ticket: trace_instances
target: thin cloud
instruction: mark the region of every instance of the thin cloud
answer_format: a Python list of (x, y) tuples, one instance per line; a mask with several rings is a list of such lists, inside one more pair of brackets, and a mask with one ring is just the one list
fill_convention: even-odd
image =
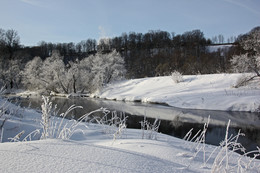
[(99, 33), (99, 35), (100, 39), (105, 38), (107, 38), (107, 34), (104, 27), (100, 26), (98, 27)]
[(105, 28), (103, 26), (99, 26), (98, 28), (99, 32), (99, 37), (98, 42), (99, 44), (101, 39), (104, 41), (108, 44), (109, 38), (110, 38), (107, 33)]
[[(252, 13), (257, 14), (255, 15), (260, 15), (260, 12), (250, 7), (244, 3), (239, 2), (235, 0), (223, 0), (230, 3), (241, 7), (246, 9)], [(245, 2), (247, 1), (242, 1)]]
[(40, 6), (39, 1), (35, 0), (20, 0), (21, 2), (34, 6)]

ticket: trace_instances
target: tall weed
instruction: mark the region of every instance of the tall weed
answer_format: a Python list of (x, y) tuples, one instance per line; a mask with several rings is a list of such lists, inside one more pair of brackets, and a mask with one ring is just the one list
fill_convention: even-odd
[(150, 123), (147, 119), (146, 121), (146, 116), (144, 116), (144, 120), (140, 122), (141, 126), (142, 134), (142, 139), (146, 138), (147, 139), (157, 139), (157, 135), (160, 125), (161, 122), (157, 117), (153, 123)]

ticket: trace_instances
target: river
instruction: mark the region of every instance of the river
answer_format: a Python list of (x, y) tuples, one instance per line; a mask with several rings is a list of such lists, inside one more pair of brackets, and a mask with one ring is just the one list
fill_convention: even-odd
[[(146, 115), (148, 121), (152, 122), (158, 117), (161, 121), (159, 132), (180, 138), (183, 138), (191, 128), (193, 128), (194, 135), (198, 130), (203, 129), (204, 123), (206, 123), (210, 114), (210, 123), (206, 135), (206, 143), (210, 144), (217, 145), (224, 139), (228, 120), (231, 120), (229, 131), (229, 134), (237, 135), (239, 129), (246, 135), (240, 137), (239, 141), (248, 151), (255, 150), (256, 146), (260, 146), (260, 113), (241, 112), (200, 110), (184, 109), (177, 108), (161, 105), (136, 102), (108, 101), (108, 100), (88, 98), (74, 98), (52, 97), (51, 100), (53, 104), (57, 104), (60, 113), (65, 112), (71, 105), (82, 106), (84, 109), (77, 109), (71, 113), (70, 117), (77, 119), (84, 114), (100, 108), (101, 107), (107, 108), (112, 111), (123, 112), (128, 116), (127, 123), (127, 128), (136, 128), (140, 129), (140, 123)], [(36, 97), (34, 98), (20, 98), (19, 102), (22, 107), (30, 107), (34, 109), (40, 109), (42, 102), (41, 98)]]

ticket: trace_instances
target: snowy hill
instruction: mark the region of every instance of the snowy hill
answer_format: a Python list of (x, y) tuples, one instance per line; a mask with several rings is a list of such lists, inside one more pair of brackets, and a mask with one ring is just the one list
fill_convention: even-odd
[(175, 83), (170, 76), (145, 78), (139, 79), (121, 81), (108, 86), (98, 93), (96, 95), (97, 97), (114, 100), (131, 101), (136, 101), (156, 103), (165, 103), (171, 106), (182, 108), (184, 108), (214, 110), (239, 111), (251, 111), (253, 112), (258, 111), (260, 103), (259, 97), (260, 95), (260, 84), (259, 79), (257, 79), (247, 86), (240, 88), (235, 88), (233, 87), (243, 74), (212, 74), (208, 75), (191, 75), (183, 76), (183, 82)]

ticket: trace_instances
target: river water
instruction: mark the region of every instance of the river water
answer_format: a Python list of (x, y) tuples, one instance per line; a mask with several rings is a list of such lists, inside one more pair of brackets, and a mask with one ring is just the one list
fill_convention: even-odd
[[(239, 129), (246, 135), (240, 137), (239, 141), (248, 151), (255, 150), (256, 146), (260, 146), (260, 113), (240, 112), (234, 112), (201, 110), (183, 109), (160, 105), (135, 102), (110, 101), (106, 100), (89, 98), (74, 98), (52, 97), (51, 100), (53, 104), (57, 104), (60, 113), (65, 112), (71, 105), (82, 106), (84, 109), (77, 109), (72, 112), (70, 116), (76, 119), (87, 113), (102, 107), (107, 108), (111, 111), (123, 112), (128, 116), (127, 123), (127, 127), (140, 129), (141, 127), (140, 123), (146, 115), (148, 121), (152, 123), (158, 117), (161, 121), (159, 132), (180, 138), (183, 138), (192, 127), (194, 136), (198, 130), (203, 130), (204, 123), (206, 123), (210, 114), (210, 121), (206, 136), (206, 143), (210, 144), (217, 145), (224, 139), (228, 120), (231, 120), (229, 131), (229, 134), (237, 135)], [(36, 97), (36, 98), (22, 98), (19, 100), (21, 107), (29, 107), (40, 110), (42, 102), (41, 98)]]

